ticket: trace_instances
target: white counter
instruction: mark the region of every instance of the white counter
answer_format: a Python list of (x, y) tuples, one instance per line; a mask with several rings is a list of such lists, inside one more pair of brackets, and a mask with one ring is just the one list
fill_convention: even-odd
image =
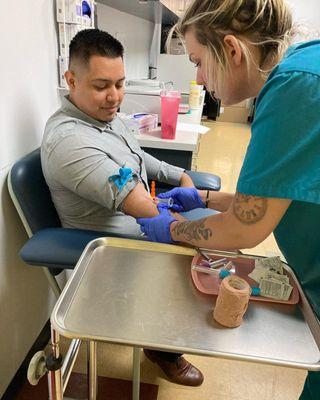
[[(151, 131), (146, 134), (140, 134), (136, 136), (137, 139), (141, 147), (145, 147), (163, 149), (173, 150), (188, 151), (193, 152), (197, 150), (199, 136), (199, 132), (193, 132), (181, 130), (177, 129), (175, 139), (161, 139), (161, 127), (159, 127), (155, 130)], [(191, 113), (185, 114), (179, 114), (178, 118), (178, 122), (182, 123), (195, 124), (200, 124), (202, 115), (202, 109), (197, 110), (191, 110)]]
[(141, 147), (145, 147), (152, 148), (173, 150), (186, 151), (194, 152), (197, 148), (199, 133), (195, 132), (181, 131), (177, 130), (175, 139), (161, 139), (161, 127), (160, 127), (153, 131), (152, 131), (147, 134), (140, 134), (136, 136), (137, 139)]
[(202, 116), (203, 108), (202, 108), (198, 110), (190, 110), (190, 113), (184, 114), (179, 114), (178, 119), (179, 122), (194, 124), (201, 124), (201, 120)]

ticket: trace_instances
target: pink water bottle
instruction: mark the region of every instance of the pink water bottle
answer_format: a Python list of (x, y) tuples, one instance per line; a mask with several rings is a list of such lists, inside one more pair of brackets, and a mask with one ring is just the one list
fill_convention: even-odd
[(165, 90), (161, 92), (161, 123), (162, 139), (175, 139), (177, 122), (180, 100), (181, 102), (181, 95), (179, 91), (165, 91)]

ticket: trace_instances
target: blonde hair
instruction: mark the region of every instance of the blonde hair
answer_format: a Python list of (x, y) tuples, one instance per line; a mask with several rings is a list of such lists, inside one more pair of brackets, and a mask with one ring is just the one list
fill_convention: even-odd
[[(294, 31), (291, 11), (284, 0), (194, 0), (182, 18), (172, 29), (167, 41), (169, 45), (174, 32), (182, 39), (188, 30), (193, 29), (198, 42), (208, 48), (205, 68), (209, 86), (216, 87), (221, 83), (228, 69), (228, 60), (223, 38), (229, 34), (236, 36), (249, 68), (249, 59), (254, 60), (249, 45), (259, 49), (260, 59), (257, 66), (265, 80), (273, 68), (279, 63), (290, 44)], [(213, 78), (213, 67), (216, 72)]]

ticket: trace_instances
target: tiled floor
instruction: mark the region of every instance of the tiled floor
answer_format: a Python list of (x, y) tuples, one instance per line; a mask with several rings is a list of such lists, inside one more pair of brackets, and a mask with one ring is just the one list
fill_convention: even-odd
[[(205, 381), (200, 388), (191, 388), (179, 386), (166, 381), (163, 375), (156, 366), (143, 358), (141, 376), (142, 382), (160, 384), (158, 400), (253, 400), (298, 400), (306, 374), (304, 371), (254, 364), (192, 356), (186, 357), (200, 368), (205, 376)], [(237, 180), (250, 135), (249, 127), (241, 124), (221, 123), (209, 123), (210, 132), (202, 137), (197, 167), (199, 171), (214, 172), (222, 177), (222, 190), (231, 192), (235, 190)], [(131, 379), (132, 352), (130, 348), (112, 345), (100, 345), (98, 349), (99, 353), (99, 362), (98, 371), (100, 375), (118, 378)], [(267, 255), (280, 254), (272, 235), (263, 243), (254, 249), (248, 250), (251, 254)], [(85, 364), (85, 351), (83, 347), (75, 369), (79, 372), (84, 372)]]

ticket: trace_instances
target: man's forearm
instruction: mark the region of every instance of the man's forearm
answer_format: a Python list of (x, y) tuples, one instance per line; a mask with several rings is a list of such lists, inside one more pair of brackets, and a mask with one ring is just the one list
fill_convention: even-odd
[(190, 176), (185, 173), (183, 173), (180, 180), (180, 187), (194, 187), (193, 181), (192, 180)]
[(158, 215), (159, 214), (157, 206), (149, 194), (141, 183), (138, 183), (136, 187), (131, 191), (125, 199), (122, 206), (122, 211), (126, 214), (131, 216), (135, 218), (143, 217), (144, 218), (150, 218)]
[(137, 202), (133, 202), (124, 209), (123, 210), (124, 213), (131, 216), (135, 218), (149, 218), (157, 216), (159, 212), (155, 203), (150, 199), (141, 199)]

